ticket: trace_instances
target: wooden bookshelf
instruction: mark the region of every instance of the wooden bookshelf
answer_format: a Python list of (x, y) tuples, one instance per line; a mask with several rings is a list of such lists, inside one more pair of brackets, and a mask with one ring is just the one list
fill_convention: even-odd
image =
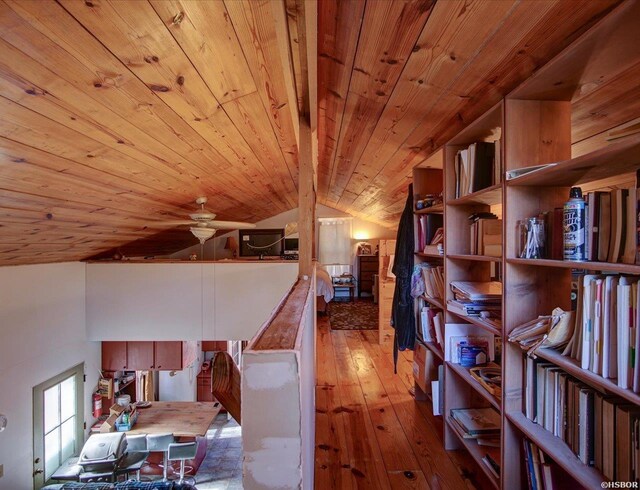
[(465, 254), (450, 254), (446, 256), (450, 259), (461, 260), (475, 261), (482, 262), (493, 262), (498, 263), (502, 261), (502, 257), (497, 257), (481, 255)]
[(453, 427), (448, 415), (445, 419), (445, 427), (453, 433), (462, 446), (466, 449), (482, 470), (495, 488), (500, 488), (500, 480), (495, 477), (481, 459), (488, 453), (500, 466), (502, 472), (502, 466), (500, 458), (500, 452), (499, 448), (484, 446), (480, 446), (475, 439), (466, 439), (461, 436), (456, 428)]
[(560, 439), (539, 425), (533, 422), (520, 412), (506, 413), (507, 420), (514, 425), (528, 438), (540, 448), (581, 485), (588, 489), (595, 488), (601, 488), (602, 481), (607, 481), (597, 469), (583, 464), (568, 446)]
[(430, 304), (445, 311), (446, 309), (441, 300), (442, 299), (425, 296), (422, 296), (423, 299)]
[(498, 184), (475, 192), (446, 202), (448, 206), (455, 206), (471, 204), (477, 204), (496, 205), (502, 203), (502, 185)]
[(445, 256), (442, 254), (436, 254), (420, 252), (416, 252), (415, 255), (419, 257), (426, 258), (442, 258)]
[(615, 379), (608, 379), (603, 377), (588, 370), (582, 369), (577, 360), (564, 356), (556, 350), (543, 348), (536, 351), (537, 356), (550, 362), (561, 368), (568, 373), (589, 385), (600, 389), (610, 394), (616, 395), (640, 406), (640, 395), (629, 389), (624, 389), (619, 387)]
[(506, 261), (511, 264), (568, 269), (579, 269), (598, 272), (598, 271), (619, 272), (633, 274), (640, 274), (640, 266), (636, 265), (619, 263), (597, 262), (591, 261), (567, 261), (547, 259), (529, 259), (511, 258)]
[(492, 394), (480, 383), (471, 375), (469, 369), (454, 363), (446, 362), (448, 368), (461, 378), (478, 393), (493, 406), (496, 410), (500, 411), (500, 400)]
[(439, 213), (443, 213), (444, 209), (444, 205), (445, 204), (441, 203), (430, 207), (419, 210), (414, 210), (414, 214), (420, 215), (425, 214)]
[(426, 347), (442, 362), (444, 361), (444, 355), (442, 349), (437, 343), (433, 342), (425, 342), (427, 341), (423, 342)]
[(490, 333), (501, 338), (502, 334), (501, 326), (490, 320), (484, 319), (480, 317), (468, 316), (461, 315), (457, 313), (450, 310), (446, 310), (449, 314), (455, 316), (458, 320), (462, 320), (477, 326)]
[[(426, 160), (423, 165), (413, 169), (414, 237), (414, 247), (417, 248), (419, 240), (418, 236), (419, 230), (418, 220), (422, 216), (432, 214), (444, 214), (444, 202), (428, 208), (417, 210), (415, 206), (418, 200), (428, 194), (441, 194), (443, 189), (443, 151), (437, 151)], [(417, 333), (421, 328), (421, 315), (419, 299), (423, 300), (430, 305), (442, 310), (444, 315), (445, 309), (440, 299), (428, 297), (424, 295), (414, 300), (414, 305), (416, 337), (421, 338)], [(414, 264), (429, 263), (436, 265), (442, 265), (444, 256), (440, 254), (426, 253), (417, 249), (414, 253)], [(442, 364), (444, 357), (441, 349), (436, 343), (420, 341), (434, 356), (437, 365)], [(418, 382), (414, 380), (415, 397), (417, 401), (424, 401), (433, 402), (432, 396), (421, 389)]]

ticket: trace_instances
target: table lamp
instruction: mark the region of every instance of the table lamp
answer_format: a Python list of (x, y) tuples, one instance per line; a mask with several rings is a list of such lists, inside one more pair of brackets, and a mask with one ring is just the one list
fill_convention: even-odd
[(224, 248), (226, 250), (232, 250), (232, 255), (234, 259), (237, 258), (238, 252), (238, 244), (236, 238), (232, 236), (228, 237), (227, 237)]

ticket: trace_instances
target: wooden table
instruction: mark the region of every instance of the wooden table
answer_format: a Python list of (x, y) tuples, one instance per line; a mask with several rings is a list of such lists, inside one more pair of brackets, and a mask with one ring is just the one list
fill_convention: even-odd
[(172, 433), (177, 437), (188, 437), (205, 436), (209, 427), (221, 409), (220, 402), (151, 402), (151, 407), (138, 409), (139, 414), (137, 422), (132, 429), (125, 434), (149, 434)]

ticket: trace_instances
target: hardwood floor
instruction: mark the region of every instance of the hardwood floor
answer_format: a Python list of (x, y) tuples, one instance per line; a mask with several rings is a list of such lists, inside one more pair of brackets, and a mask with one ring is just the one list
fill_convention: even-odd
[(315, 487), (319, 489), (394, 489), (399, 488), (432, 489), (491, 488), (470, 456), (464, 451), (445, 451), (442, 444), (442, 419), (431, 414), (429, 403), (415, 401), (408, 389), (413, 388), (412, 367), (412, 352), (401, 353), (398, 362), (398, 375), (393, 372), (392, 342), (378, 343), (378, 331), (331, 331), (328, 316), (318, 316), (316, 407), (316, 452)]

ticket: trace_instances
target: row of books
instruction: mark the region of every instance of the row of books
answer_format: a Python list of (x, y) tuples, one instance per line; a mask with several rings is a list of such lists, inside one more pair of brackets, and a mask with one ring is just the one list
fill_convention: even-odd
[(637, 331), (640, 326), (640, 289), (638, 285), (638, 277), (618, 275), (604, 275), (586, 274), (578, 278), (578, 298), (573, 336), (562, 353), (576, 359), (582, 368), (609, 379), (617, 379), (617, 385), (624, 389), (632, 389), (636, 393), (640, 392), (640, 364), (636, 356), (640, 350), (640, 336)]
[(437, 245), (438, 241), (434, 242), (434, 238), (438, 239), (438, 235), (440, 235), (439, 239), (442, 243), (444, 240), (443, 225), (443, 214), (433, 213), (432, 214), (428, 214), (416, 216), (415, 220), (415, 224), (417, 228), (415, 248), (416, 252), (423, 252), (428, 245)]
[(447, 309), (456, 314), (462, 316), (482, 316), (486, 318), (491, 317), (497, 319), (501, 318), (502, 300), (502, 283), (496, 281), (482, 282), (452, 281), (450, 285), (452, 291), (454, 295), (454, 299), (447, 302)]
[(444, 320), (443, 311), (440, 309), (429, 305), (421, 306), (420, 313), (420, 329), (418, 333), (419, 338), (421, 337), (424, 342), (428, 342), (437, 343), (442, 349), (444, 336)]
[(502, 174), (502, 167), (500, 147), (500, 139), (493, 142), (477, 142), (472, 144), (467, 148), (462, 149), (457, 152), (454, 166), (456, 179), (455, 192), (455, 197), (458, 198), (500, 183)]
[(609, 192), (599, 191), (591, 192), (585, 196), (587, 221), (586, 254), (588, 260), (615, 263), (619, 262), (627, 264), (640, 263), (640, 255), (638, 251), (637, 229), (638, 225), (638, 196), (635, 188), (617, 189)]
[(563, 440), (584, 464), (598, 468), (608, 479), (620, 481), (634, 481), (640, 478), (640, 408), (623, 400), (604, 395), (569, 375), (553, 364), (535, 360), (527, 356), (525, 370), (526, 381), (525, 388), (525, 416)]
[(549, 490), (575, 487), (575, 483), (564, 472), (560, 471), (558, 465), (535, 444), (525, 437), (523, 440), (525, 465), (529, 490)]
[(430, 264), (422, 264), (422, 273), (425, 284), (425, 295), (430, 298), (439, 299), (443, 299), (445, 290), (444, 281), (444, 266), (437, 266)]
[(482, 213), (475, 213), (469, 216), (470, 226), (470, 254), (475, 255), (482, 255), (496, 257), (502, 257), (502, 220), (492, 213), (484, 212)]

